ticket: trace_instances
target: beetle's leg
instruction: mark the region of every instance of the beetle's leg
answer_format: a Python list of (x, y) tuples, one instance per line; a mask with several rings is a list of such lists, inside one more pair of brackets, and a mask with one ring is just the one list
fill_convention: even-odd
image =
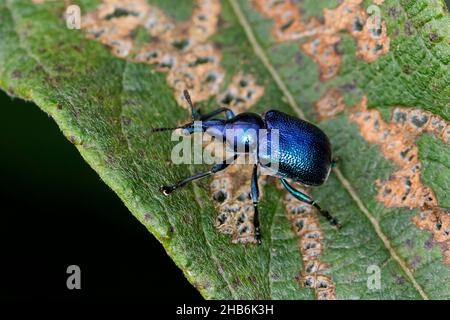
[(185, 98), (189, 105), (191, 109), (191, 111), (192, 117), (194, 121), (200, 119), (201, 115), (199, 111), (195, 108), (192, 102), (189, 92), (186, 90), (184, 90), (183, 93)]
[(341, 226), (340, 225), (336, 218), (333, 217), (328, 211), (323, 209), (309, 196), (296, 189), (289, 184), (285, 179), (281, 179), (281, 181), (285, 188), (297, 199), (301, 201), (309, 204), (315, 207), (319, 212), (319, 213), (327, 219), (331, 225), (335, 226), (339, 228)]
[(259, 191), (258, 182), (257, 169), (258, 165), (254, 163), (251, 181), (251, 195), (253, 203), (254, 211), (253, 221), (255, 232), (255, 238), (259, 245), (261, 243), (261, 239), (259, 223), (258, 205), (259, 199)]
[(208, 171), (200, 172), (181, 180), (177, 183), (173, 185), (169, 186), (163, 186), (159, 189), (163, 194), (167, 196), (174, 191), (179, 188), (183, 186), (189, 182), (192, 181), (214, 174), (227, 168), (238, 156), (236, 153), (233, 157), (228, 159), (221, 163), (219, 163), (215, 165)]

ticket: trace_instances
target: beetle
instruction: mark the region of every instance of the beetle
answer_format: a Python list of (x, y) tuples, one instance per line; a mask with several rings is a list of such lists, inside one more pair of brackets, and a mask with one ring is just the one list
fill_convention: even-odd
[[(262, 166), (281, 181), (283, 185), (295, 198), (316, 208), (329, 222), (333, 226), (339, 228), (341, 224), (326, 210), (322, 209), (313, 198), (294, 188), (286, 179), (290, 179), (307, 186), (320, 186), (326, 181), (335, 162), (332, 158), (331, 144), (325, 133), (318, 127), (306, 121), (277, 110), (269, 110), (261, 115), (254, 113), (246, 112), (235, 115), (231, 108), (221, 107), (207, 114), (203, 115), (194, 107), (188, 91), (184, 90), (183, 94), (190, 107), (193, 121), (182, 126), (171, 128), (155, 128), (150, 131), (154, 132), (183, 129), (190, 134), (197, 132), (213, 132), (215, 136), (222, 137), (224, 143), (229, 142), (230, 138), (226, 135), (231, 131), (238, 129), (239, 133), (231, 138), (234, 149), (244, 150), (248, 154), (255, 153), (257, 161), (253, 166), (251, 181), (251, 198), (253, 203), (254, 213), (253, 221), (255, 229), (255, 239), (257, 243), (261, 243), (258, 209), (259, 194), (258, 181), (258, 166)], [(258, 131), (264, 128), (268, 132), (278, 130), (278, 152), (277, 156), (278, 166), (275, 172), (271, 167), (271, 161), (266, 152), (262, 152), (262, 145), (267, 145), (270, 139), (260, 141), (249, 135), (250, 129)], [(160, 187), (160, 191), (167, 196), (189, 182), (211, 175), (226, 169), (240, 155), (236, 152), (232, 158), (216, 164), (208, 171), (200, 172), (181, 180), (175, 184)], [(214, 119), (221, 113), (225, 114), (225, 119)], [(194, 121), (201, 121), (201, 126), (194, 126)]]

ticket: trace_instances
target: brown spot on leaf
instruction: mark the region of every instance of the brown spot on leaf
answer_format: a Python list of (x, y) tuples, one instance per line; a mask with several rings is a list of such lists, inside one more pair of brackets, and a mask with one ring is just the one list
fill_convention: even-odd
[(340, 91), (335, 88), (329, 88), (321, 99), (315, 104), (315, 109), (318, 115), (320, 121), (335, 117), (339, 113), (345, 110), (345, 105), (343, 97)]
[(384, 156), (398, 166), (398, 170), (391, 174), (386, 181), (376, 181), (378, 188), (377, 200), (381, 202), (387, 207), (391, 208), (396, 207), (419, 208), (421, 212), (418, 217), (413, 218), (413, 222), (421, 229), (432, 231), (435, 241), (445, 244), (444, 254), (446, 263), (450, 264), (450, 254), (448, 250), (450, 242), (448, 235), (450, 228), (450, 217), (448, 212), (438, 207), (437, 200), (433, 191), (430, 187), (424, 185), (421, 180), (422, 163), (419, 159), (418, 150), (416, 143), (418, 136), (424, 133), (430, 133), (442, 139), (444, 143), (450, 144), (445, 132), (450, 128), (450, 124), (433, 114), (419, 109), (397, 108), (393, 110), (391, 123), (385, 123), (378, 110), (367, 110), (367, 99), (365, 96), (360, 103), (354, 108), (354, 112), (350, 116), (350, 120), (357, 123), (361, 134), (366, 141), (379, 145)]
[(400, 13), (399, 9), (396, 8), (396, 7), (392, 7), (388, 9), (388, 13), (390, 17), (395, 19), (399, 17)]
[(144, 221), (147, 222), (152, 221), (153, 219), (153, 217), (151, 213), (145, 213), (144, 216)]
[(413, 270), (415, 270), (419, 267), (421, 260), (422, 260), (420, 256), (414, 256), (409, 262), (409, 264)]
[(321, 80), (327, 80), (337, 76), (341, 62), (341, 53), (336, 45), (341, 41), (340, 31), (346, 30), (356, 41), (358, 58), (370, 62), (375, 60), (380, 56), (386, 54), (389, 50), (390, 39), (387, 35), (386, 25), (384, 21), (380, 21), (378, 16), (369, 17), (362, 6), (362, 0), (344, 0), (334, 9), (323, 9), (323, 22), (316, 18), (312, 18), (305, 24), (301, 19), (300, 10), (294, 2), (290, 0), (267, 1), (263, 0), (253, 0), (255, 8), (268, 17), (274, 19), (274, 25), (272, 31), (275, 41), (292, 41), (304, 38), (309, 39), (300, 46), (319, 66), (321, 71)]
[(241, 73), (234, 76), (231, 82), (225, 91), (220, 95), (218, 99), (218, 103), (227, 107), (231, 109), (236, 113), (240, 113), (246, 111), (257, 103), (257, 102), (262, 96), (264, 92), (264, 88), (262, 86), (258, 86), (253, 76), (249, 75), (245, 75)]
[(338, 74), (341, 61), (341, 57), (336, 51), (336, 45), (341, 39), (340, 37), (335, 35), (330, 34), (326, 34), (319, 37), (309, 42), (305, 43), (300, 47), (319, 65), (321, 71), (320, 80), (328, 80), (332, 78)]
[(13, 87), (11, 86), (9, 86), (7, 90), (7, 93), (11, 96), (15, 96), (15, 91)]
[(129, 126), (130, 125), (132, 121), (131, 118), (123, 116), (121, 120), (123, 125), (125, 126)]
[(394, 275), (396, 283), (399, 285), (404, 285), (402, 284), (406, 283), (406, 281), (405, 277), (404, 277), (400, 275)]
[(413, 29), (412, 24), (410, 20), (407, 20), (404, 25), (405, 34), (408, 36), (411, 36), (413, 33)]
[(68, 139), (72, 144), (77, 145), (81, 145), (83, 144), (81, 140), (75, 136), (73, 135), (72, 135), (68, 137)]
[(438, 33), (434, 32), (430, 34), (429, 33), (429, 38), (431, 42), (434, 42), (438, 40), (439, 38), (439, 37)]
[(13, 71), (11, 75), (11, 78), (14, 80), (21, 79), (22, 77), (22, 73), (21, 71), (16, 69), (16, 70)]

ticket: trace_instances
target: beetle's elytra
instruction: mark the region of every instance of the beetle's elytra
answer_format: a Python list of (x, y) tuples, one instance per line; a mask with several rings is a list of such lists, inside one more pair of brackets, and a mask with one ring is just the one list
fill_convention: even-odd
[[(243, 113), (235, 115), (232, 110), (224, 107), (219, 108), (202, 116), (193, 105), (188, 92), (184, 90), (184, 95), (191, 108), (193, 120), (201, 120), (201, 127), (193, 126), (194, 122), (175, 128), (155, 128), (152, 132), (172, 130), (182, 128), (191, 133), (198, 131), (213, 133), (215, 137), (222, 137), (224, 142), (232, 141), (235, 149), (243, 150), (247, 153), (255, 153), (257, 161), (254, 165), (251, 180), (251, 196), (254, 208), (255, 241), (260, 243), (260, 236), (258, 214), (258, 201), (259, 197), (258, 182), (258, 166), (262, 166), (268, 170), (272, 170), (268, 153), (262, 151), (262, 146), (267, 147), (268, 141), (260, 141), (247, 133), (252, 131), (257, 132), (262, 129), (269, 131), (278, 130), (277, 170), (273, 171), (273, 175), (279, 178), (286, 189), (297, 199), (313, 206), (334, 226), (339, 226), (337, 220), (331, 216), (329, 212), (323, 209), (309, 196), (292, 187), (286, 179), (294, 180), (308, 186), (317, 186), (323, 184), (328, 178), (333, 162), (330, 142), (325, 133), (318, 127), (308, 122), (276, 110), (270, 110), (261, 115), (253, 113)], [(208, 171), (198, 173), (184, 179), (173, 185), (160, 187), (162, 192), (167, 195), (191, 181), (214, 174), (227, 168), (239, 156), (235, 154), (233, 158), (216, 164)], [(227, 137), (227, 133), (232, 132), (238, 128), (241, 134)], [(225, 113), (226, 119), (215, 119), (214, 117), (221, 113)]]

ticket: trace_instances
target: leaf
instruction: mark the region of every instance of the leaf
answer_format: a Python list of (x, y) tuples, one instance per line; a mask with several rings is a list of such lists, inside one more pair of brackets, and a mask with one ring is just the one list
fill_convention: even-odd
[[(56, 121), (64, 134), (139, 220), (155, 235), (192, 284), (208, 299), (448, 299), (450, 275), (450, 218), (448, 197), (450, 172), (449, 42), (450, 24), (444, 2), (439, 0), (309, 1), (199, 1), (195, 5), (191, 2), (128, 0), (117, 1), (120, 11), (99, 0), (79, 0), (83, 24), (82, 30), (67, 29), (64, 2), (1, 0), (0, 5), (0, 86), (12, 95), (33, 101)], [(179, 166), (170, 162), (172, 143), (166, 134), (151, 134), (150, 127), (170, 126), (187, 121), (188, 113), (180, 92), (186, 86), (190, 87), (194, 101), (204, 109), (212, 110), (219, 101), (239, 111), (262, 112), (271, 107), (317, 122), (331, 138), (334, 153), (341, 160), (325, 185), (309, 190), (319, 203), (331, 211), (343, 224), (342, 230), (334, 230), (310, 208), (291, 199), (273, 180), (265, 179), (264, 195), (260, 206), (263, 243), (259, 246), (231, 243), (248, 241), (253, 232), (248, 213), (239, 227), (228, 222), (236, 217), (228, 206), (235, 205), (241, 213), (249, 204), (247, 171), (235, 168), (212, 179), (190, 185), (166, 198), (157, 191), (160, 185), (179, 179), (207, 166)], [(225, 220), (220, 226), (218, 214)]]

